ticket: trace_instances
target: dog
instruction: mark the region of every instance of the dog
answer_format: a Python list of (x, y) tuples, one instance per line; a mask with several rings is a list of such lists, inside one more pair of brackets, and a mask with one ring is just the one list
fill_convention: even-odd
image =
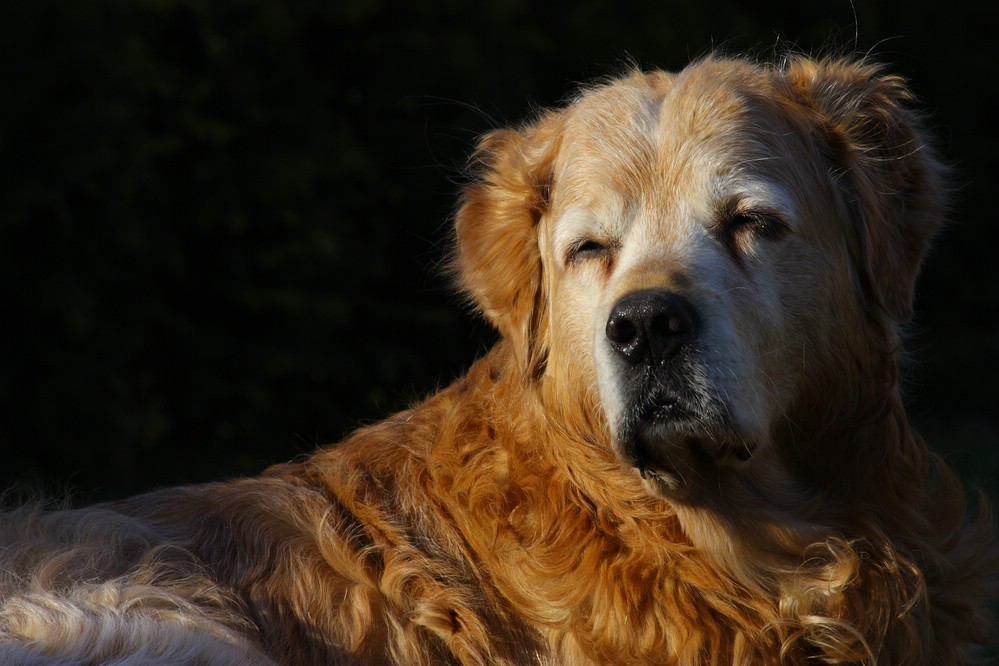
[(902, 80), (863, 60), (788, 56), (773, 64), (711, 55), (676, 73), (632, 71), (592, 86), (519, 128), (493, 131), (481, 140), (455, 215), (453, 270), (461, 290), (501, 335), (498, 343), (452, 386), (301, 461), (272, 467), (256, 478), (169, 489), (79, 510), (9, 509), (0, 526), (0, 662), (7, 664), (812, 664), (967, 664), (988, 659), (980, 649), (992, 640), (988, 606), (996, 597), (999, 553), (987, 505), (968, 509), (962, 484), (911, 427), (898, 388), (900, 332), (912, 315), (914, 279), (943, 214), (945, 176)]

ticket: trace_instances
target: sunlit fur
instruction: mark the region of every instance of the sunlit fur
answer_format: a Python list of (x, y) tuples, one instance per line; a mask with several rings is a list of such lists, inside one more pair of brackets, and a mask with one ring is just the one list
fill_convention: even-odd
[[(273, 467), (257, 478), (165, 490), (83, 510), (12, 509), (0, 518), (0, 664), (136, 663), (661, 664), (968, 664), (987, 659), (975, 649), (993, 640), (987, 606), (995, 598), (999, 556), (985, 502), (969, 513), (961, 484), (910, 427), (897, 387), (898, 330), (911, 314), (914, 277), (941, 214), (940, 174), (901, 81), (864, 62), (795, 58), (768, 67), (736, 59), (706, 58), (678, 74), (635, 72), (582, 91), (575, 101), (522, 127), (485, 136), (456, 216), (454, 271), (464, 292), (501, 334), (501, 341), (452, 386), (300, 462)], [(694, 458), (685, 439), (657, 441), (673, 479), (643, 478), (620, 458), (622, 416), (632, 400), (602, 338), (608, 308), (625, 293), (649, 288), (681, 291), (690, 298), (704, 324), (688, 380), (724, 409), (731, 433), (757, 447), (748, 461)], [(745, 232), (721, 242), (716, 229), (733, 197), (780, 215), (790, 230), (778, 239)], [(589, 235), (607, 245), (579, 258), (571, 253)]]

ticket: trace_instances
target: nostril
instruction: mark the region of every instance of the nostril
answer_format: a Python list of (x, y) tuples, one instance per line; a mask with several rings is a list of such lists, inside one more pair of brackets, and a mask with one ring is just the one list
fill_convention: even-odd
[(606, 330), (607, 337), (614, 343), (621, 345), (626, 345), (633, 341), (638, 333), (635, 324), (626, 316), (620, 313), (613, 313), (608, 321)]
[(651, 336), (667, 337), (681, 334), (687, 331), (689, 327), (689, 323), (688, 319), (677, 312), (668, 312), (658, 314), (651, 319), (649, 330)]
[(665, 311), (654, 315), (652, 333), (661, 337), (680, 336), (689, 332), (693, 326), (693, 313), (689, 302), (681, 297), (670, 294)]

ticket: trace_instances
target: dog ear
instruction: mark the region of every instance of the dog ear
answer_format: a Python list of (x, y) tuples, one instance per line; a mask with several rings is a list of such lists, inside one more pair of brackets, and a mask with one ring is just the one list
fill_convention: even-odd
[(537, 333), (544, 315), (543, 280), (538, 234), (538, 223), (548, 207), (552, 176), (552, 165), (557, 135), (555, 118), (549, 117), (524, 130), (499, 130), (486, 135), (481, 141), (473, 158), (478, 168), (477, 178), (463, 191), (455, 221), (456, 247), (453, 265), (460, 286), (488, 319), (511, 344), (521, 370), (535, 374), (543, 370), (544, 352), (538, 344)]
[(841, 182), (860, 229), (859, 262), (864, 293), (890, 317), (901, 323), (911, 318), (915, 279), (929, 243), (943, 216), (942, 167), (934, 156), (921, 127), (918, 115), (908, 107), (913, 98), (901, 78), (887, 75), (874, 65), (842, 60), (818, 61), (798, 57), (790, 60), (781, 75), (797, 101), (814, 110), (820, 118), (822, 138), (841, 176)]

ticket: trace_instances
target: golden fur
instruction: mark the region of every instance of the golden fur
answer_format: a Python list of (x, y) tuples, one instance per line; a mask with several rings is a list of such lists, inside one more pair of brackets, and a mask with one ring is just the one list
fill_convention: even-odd
[(476, 154), (477, 176), (465, 189), (456, 218), (455, 271), (461, 286), (503, 337), (464, 377), (431, 398), (301, 462), (273, 467), (258, 478), (171, 489), (78, 511), (10, 510), (0, 521), (0, 663), (96, 663), (705, 664), (969, 664), (992, 638), (987, 605), (995, 596), (999, 555), (985, 503), (969, 516), (961, 484), (910, 427), (897, 388), (898, 328), (910, 316), (914, 278), (941, 213), (940, 173), (900, 80), (862, 62), (791, 58), (775, 67), (712, 56), (676, 74), (636, 72), (584, 91), (572, 103), (521, 128), (488, 134)]

